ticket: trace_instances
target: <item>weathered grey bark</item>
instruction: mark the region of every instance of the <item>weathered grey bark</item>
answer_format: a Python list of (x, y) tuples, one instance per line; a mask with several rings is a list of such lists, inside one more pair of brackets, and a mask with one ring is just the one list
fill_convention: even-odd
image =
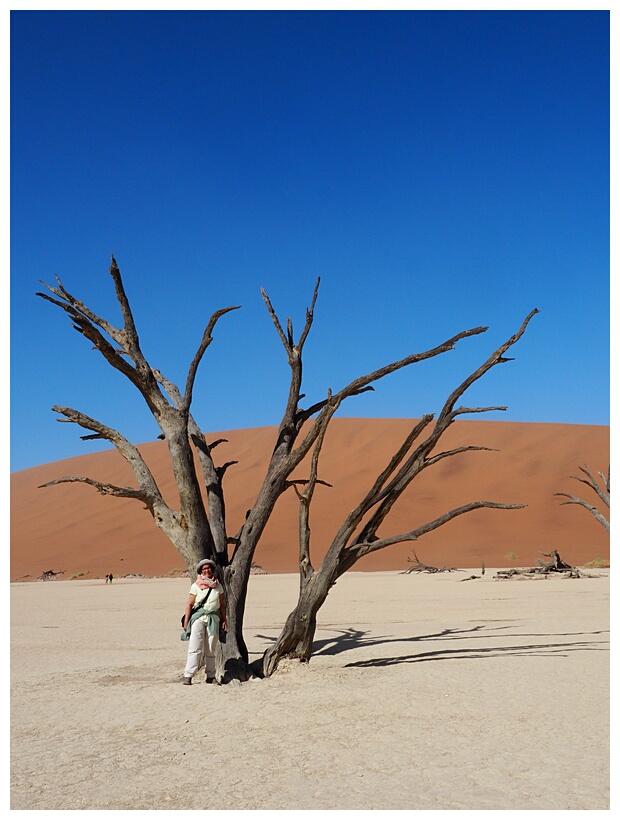
[[(279, 497), (293, 487), (300, 501), (300, 599), (274, 649), (266, 655), (263, 673), (270, 674), (285, 655), (309, 658), (317, 612), (337, 578), (365, 554), (404, 540), (413, 540), (464, 513), (481, 508), (515, 509), (522, 506), (483, 501), (471, 502), (409, 532), (380, 539), (376, 534), (398, 497), (421, 470), (457, 453), (488, 448), (468, 446), (437, 454), (432, 452), (443, 432), (458, 415), (505, 408), (455, 408), (456, 401), (468, 387), (494, 365), (508, 360), (501, 355), (520, 337), (534, 312), (526, 319), (520, 331), (452, 393), (426, 439), (412, 447), (433, 420), (430, 414), (418, 422), (367, 494), (340, 528), (319, 571), (314, 571), (310, 556), (310, 504), (318, 479), (318, 460), (329, 423), (344, 400), (372, 389), (374, 382), (400, 369), (450, 351), (462, 339), (486, 332), (485, 326), (465, 330), (432, 349), (407, 356), (356, 379), (336, 393), (328, 389), (326, 397), (302, 409), (302, 353), (312, 325), (319, 284), (318, 279), (301, 334), (296, 342), (290, 318), (284, 329), (265, 291), (261, 294), (285, 350), (291, 374), (288, 397), (265, 478), (238, 534), (228, 536), (222, 479), (234, 460), (216, 467), (212, 453), (220, 441), (208, 443), (190, 412), (197, 370), (212, 339), (212, 333), (221, 316), (238, 308), (234, 305), (212, 314), (188, 371), (183, 393), (144, 357), (116, 261), (112, 258), (111, 272), (125, 325), (118, 329), (94, 313), (66, 290), (60, 281), (39, 296), (62, 308), (72, 319), (74, 328), (88, 339), (113, 367), (131, 381), (143, 396), (168, 445), (180, 502), (178, 511), (171, 508), (163, 498), (155, 480), (136, 447), (115, 430), (69, 407), (53, 407), (64, 419), (92, 432), (82, 438), (110, 440), (133, 470), (138, 487), (119, 487), (86, 477), (67, 476), (48, 483), (79, 482), (90, 484), (103, 494), (135, 499), (143, 503), (157, 524), (177, 548), (192, 575), (198, 561), (206, 556), (217, 561), (227, 597), (228, 638), (218, 654), (218, 675), (224, 680), (245, 679), (251, 674), (243, 632), (246, 594), (254, 553)], [(292, 473), (310, 456), (309, 478), (292, 478)], [(200, 487), (206, 488), (206, 508)]]
[[(321, 402), (305, 411), (300, 409), (303, 346), (310, 330), (319, 285), (318, 280), (300, 339), (295, 343), (290, 319), (285, 336), (264, 290), (263, 298), (282, 338), (287, 346), (291, 377), (289, 396), (274, 449), (263, 484), (241, 530), (232, 538), (227, 535), (222, 481), (225, 471), (234, 461), (216, 468), (211, 453), (218, 442), (208, 444), (190, 412), (194, 383), (199, 363), (212, 340), (212, 332), (219, 318), (237, 307), (231, 307), (215, 312), (209, 321), (200, 345), (189, 367), (184, 394), (147, 362), (140, 348), (138, 336), (117, 264), (113, 257), (110, 269), (124, 320), (124, 327), (119, 329), (97, 315), (67, 291), (58, 278), (56, 288), (43, 283), (53, 296), (43, 293), (36, 294), (62, 308), (71, 317), (75, 329), (90, 340), (112, 366), (128, 378), (142, 394), (167, 441), (180, 500), (180, 510), (172, 510), (163, 498), (154, 478), (138, 450), (117, 431), (71, 408), (55, 406), (54, 410), (65, 416), (64, 421), (75, 423), (91, 431), (84, 439), (107, 439), (131, 465), (138, 488), (113, 486), (88, 477), (67, 476), (48, 483), (79, 482), (88, 483), (103, 494), (140, 500), (181, 554), (192, 575), (200, 558), (211, 557), (218, 563), (227, 601), (228, 640), (221, 647), (218, 659), (218, 672), (225, 680), (236, 678), (243, 679), (249, 675), (248, 656), (242, 630), (247, 586), (254, 552), (279, 496), (289, 487), (288, 477), (310, 449), (319, 431), (311, 428), (297, 449), (292, 450), (304, 423), (326, 404)], [(207, 492), (207, 511), (204, 505), (196, 472), (192, 444), (196, 451)], [(231, 544), (234, 548), (231, 558), (228, 549)]]
[[(150, 470), (136, 447), (117, 431), (71, 408), (58, 406), (52, 408), (64, 417), (61, 421), (75, 423), (91, 432), (84, 440), (103, 439), (112, 443), (131, 467), (137, 483), (137, 488), (113, 486), (88, 477), (68, 476), (49, 482), (45, 486), (66, 482), (83, 482), (95, 487), (101, 494), (134, 499), (142, 502), (158, 526), (174, 544), (192, 575), (199, 560), (207, 556), (217, 561), (230, 605), (227, 617), (230, 632), (224, 652), (241, 668), (240, 677), (247, 664), (247, 650), (243, 641), (242, 622), (244, 595), (239, 593), (239, 581), (227, 571), (228, 560), (222, 482), (227, 465), (216, 469), (210, 454), (215, 444), (209, 446), (190, 413), (194, 384), (199, 364), (213, 339), (212, 333), (220, 318), (238, 306), (232, 306), (215, 312), (209, 319), (198, 348), (188, 369), (184, 393), (149, 364), (141, 350), (137, 331), (116, 261), (113, 257), (110, 270), (124, 322), (123, 328), (116, 328), (67, 291), (58, 278), (56, 288), (43, 283), (52, 296), (42, 292), (37, 295), (62, 308), (70, 317), (76, 330), (87, 338), (112, 366), (132, 382), (144, 398), (167, 443), (180, 502), (178, 510), (172, 509), (164, 499)], [(207, 491), (208, 515), (203, 501), (192, 445), (196, 448)], [(224, 668), (227, 658), (220, 659), (220, 666)]]
[[(475, 501), (451, 510), (434, 520), (416, 527), (408, 532), (382, 537), (377, 536), (378, 528), (383, 525), (394, 504), (420, 472), (444, 459), (464, 452), (490, 449), (476, 446), (464, 446), (437, 453), (435, 449), (442, 435), (459, 415), (507, 409), (503, 407), (481, 408), (456, 407), (456, 403), (467, 389), (496, 365), (511, 361), (503, 354), (520, 339), (534, 314), (539, 311), (534, 310), (526, 318), (519, 329), (451, 393), (426, 437), (416, 443), (433, 422), (433, 415), (426, 415), (416, 424), (363, 499), (349, 515), (336, 534), (319, 569), (313, 569), (310, 553), (310, 507), (318, 476), (318, 464), (326, 427), (331, 416), (327, 417), (314, 444), (310, 472), (304, 493), (298, 491), (300, 505), (300, 528), (299, 549), (300, 589), (297, 606), (290, 615), (278, 639), (265, 653), (263, 661), (263, 674), (271, 675), (282, 658), (297, 658), (303, 661), (309, 661), (316, 625), (316, 615), (336, 580), (363, 556), (397, 543), (412, 541), (462, 515), (477, 509), (520, 509), (526, 505), (500, 503), (489, 501)], [(368, 377), (364, 377), (351, 384), (364, 387), (386, 374), (377, 371)], [(326, 407), (333, 412), (342, 399), (339, 392)]]
[[(319, 284), (317, 280), (311, 305), (307, 312), (303, 330), (296, 342), (291, 319), (287, 320), (285, 332), (267, 294), (262, 290), (263, 298), (286, 353), (291, 375), (287, 402), (265, 478), (252, 508), (248, 511), (244, 525), (233, 540), (234, 548), (229, 569), (229, 592), (233, 582), (239, 606), (236, 614), (238, 621), (242, 619), (252, 560), (256, 547), (278, 499), (287, 489), (294, 488), (300, 498), (301, 516), (303, 521), (316, 485), (320, 482), (316, 474), (316, 464), (328, 425), (337, 409), (346, 398), (372, 390), (372, 383), (388, 374), (414, 363), (439, 355), (453, 348), (460, 339), (484, 332), (485, 328), (477, 328), (461, 332), (435, 348), (394, 362), (355, 380), (335, 394), (328, 390), (326, 398), (313, 404), (306, 409), (300, 408), (302, 380), (302, 358), (303, 348), (312, 325)], [(300, 587), (302, 593), (311, 580), (312, 568), (303, 553), (306, 528), (301, 530)], [(312, 473), (310, 480), (291, 479), (292, 473), (314, 449), (311, 459)], [(225, 653), (224, 665), (228, 664), (225, 677), (238, 676), (237, 658), (227, 658)], [(307, 619), (313, 624), (312, 603), (301, 606), (301, 621), (304, 625)], [(260, 674), (270, 673), (276, 666), (263, 666)], [(299, 484), (307, 486), (302, 494), (297, 488)], [(304, 647), (304, 652), (310, 652), (311, 638), (308, 647)], [(318, 594), (316, 608), (320, 607)], [(289, 621), (295, 622), (293, 613)]]
[[(600, 472), (598, 474), (603, 483), (603, 486), (596, 480), (588, 470), (586, 465), (578, 468), (587, 476), (587, 480), (578, 476), (572, 476), (570, 477), (585, 484), (591, 488), (608, 508), (610, 507), (610, 471), (609, 466), (607, 476)], [(576, 504), (582, 506), (590, 512), (598, 522), (602, 524), (609, 533), (610, 531), (610, 524), (607, 518), (593, 505), (587, 502), (583, 499), (567, 493), (555, 493), (554, 495), (570, 499), (562, 504)]]

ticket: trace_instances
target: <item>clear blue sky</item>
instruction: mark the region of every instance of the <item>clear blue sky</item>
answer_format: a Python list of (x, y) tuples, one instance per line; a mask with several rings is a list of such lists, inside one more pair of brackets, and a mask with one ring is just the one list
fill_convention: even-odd
[(289, 380), (285, 356), (259, 294), (265, 286), (277, 310), (300, 330), (317, 275), (322, 278), (313, 331), (307, 343), (305, 391), (312, 402), (383, 363), (426, 349), (470, 326), (489, 325), (489, 331), (441, 358), (396, 374), (342, 408), (343, 416), (412, 417), (439, 410), (445, 395), (516, 329), (534, 306), (541, 311), (513, 352), (517, 360), (496, 369), (466, 396), (468, 405), (508, 405), (508, 412), (487, 417), (509, 420), (609, 425), (609, 12), (30, 12), (11, 14), (11, 470), (18, 470), (103, 448), (101, 442), (82, 442), (80, 427), (57, 423), (52, 404), (72, 406), (119, 430), (136, 443), (153, 440), (159, 432), (141, 398), (74, 329), (63, 312), (35, 296), (42, 280), (54, 284), (54, 276), (97, 313), (118, 324), (119, 314), (108, 270), (111, 252), (120, 264), (147, 358), (173, 380), (181, 384), (211, 312), (230, 304), (243, 306), (222, 320), (199, 372), (194, 415), (206, 432), (278, 424)]

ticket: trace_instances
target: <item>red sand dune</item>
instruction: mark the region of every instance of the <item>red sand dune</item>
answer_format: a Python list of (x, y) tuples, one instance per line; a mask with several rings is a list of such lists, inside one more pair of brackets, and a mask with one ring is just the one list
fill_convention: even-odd
[[(558, 549), (564, 559), (575, 566), (597, 557), (609, 559), (609, 534), (582, 506), (563, 506), (554, 492), (569, 492), (601, 506), (593, 491), (570, 478), (585, 464), (592, 473), (607, 472), (609, 461), (609, 428), (604, 426), (474, 421), (457, 421), (442, 438), (441, 451), (460, 445), (476, 445), (495, 448), (495, 452), (472, 452), (446, 459), (421, 474), (402, 497), (379, 532), (383, 536), (406, 531), (472, 499), (527, 504), (527, 509), (514, 511), (479, 510), (460, 517), (415, 542), (397, 544), (359, 561), (356, 570), (404, 570), (414, 547), (420, 560), (432, 566), (479, 567), (482, 559), (488, 567), (532, 566), (541, 553)], [(135, 487), (132, 472), (115, 449), (61, 461), (14, 473), (11, 478), (11, 581), (34, 579), (47, 570), (64, 571), (64, 579), (81, 572), (86, 577), (129, 574), (162, 575), (185, 567), (180, 556), (138, 501), (101, 496), (90, 486), (72, 483), (37, 489), (42, 483), (66, 475), (87, 476), (111, 483)], [(370, 485), (412, 426), (411, 419), (335, 419), (325, 442), (318, 475), (333, 487), (317, 487), (311, 516), (313, 560), (317, 566), (340, 523)], [(228, 438), (214, 453), (220, 462), (238, 460), (225, 476), (228, 533), (237, 532), (262, 480), (277, 431), (272, 427), (216, 433), (207, 439)], [(281, 498), (253, 559), (269, 573), (296, 572), (297, 500), (293, 490)], [(165, 443), (158, 441), (139, 446), (170, 506), (178, 506)], [(292, 477), (305, 477), (302, 469)]]

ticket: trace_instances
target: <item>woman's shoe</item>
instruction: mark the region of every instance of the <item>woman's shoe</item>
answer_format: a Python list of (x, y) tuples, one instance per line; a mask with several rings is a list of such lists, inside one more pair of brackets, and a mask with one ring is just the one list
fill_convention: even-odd
[(220, 685), (220, 682), (214, 678), (207, 678), (205, 681), (206, 684), (209, 684)]
[(184, 677), (182, 683), (185, 685), (192, 685), (192, 679), (188, 677)]

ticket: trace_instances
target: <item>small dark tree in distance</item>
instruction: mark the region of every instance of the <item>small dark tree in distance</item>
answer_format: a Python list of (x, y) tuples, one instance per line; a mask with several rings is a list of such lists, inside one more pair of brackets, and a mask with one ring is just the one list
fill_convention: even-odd
[[(301, 334), (295, 339), (292, 321), (288, 318), (285, 331), (265, 291), (263, 298), (286, 353), (291, 374), (287, 401), (263, 482), (240, 530), (233, 537), (227, 533), (223, 478), (232, 461), (216, 467), (212, 452), (222, 440), (208, 442), (191, 412), (194, 381), (218, 320), (239, 306), (232, 306), (216, 311), (208, 321), (199, 346), (189, 366), (183, 392), (149, 363), (142, 352), (132, 312), (115, 258), (109, 267), (124, 322), (120, 329), (100, 317), (66, 290), (58, 278), (56, 287), (43, 283), (49, 293), (36, 294), (65, 310), (76, 330), (88, 339), (107, 361), (139, 390), (167, 442), (180, 502), (178, 510), (172, 509), (164, 499), (151, 472), (135, 445), (115, 430), (71, 408), (56, 405), (52, 409), (64, 417), (58, 420), (76, 424), (91, 432), (82, 439), (110, 441), (133, 469), (137, 487), (122, 487), (79, 476), (64, 476), (42, 486), (80, 481), (93, 486), (101, 494), (139, 500), (179, 551), (192, 575), (199, 560), (207, 556), (217, 562), (227, 595), (228, 638), (218, 652), (218, 673), (224, 681), (245, 680), (254, 672), (270, 676), (284, 657), (310, 659), (318, 611), (336, 580), (363, 556), (396, 543), (415, 539), (474, 509), (519, 509), (525, 505), (478, 500), (449, 511), (433, 521), (420, 524), (407, 532), (379, 537), (378, 532), (398, 498), (421, 471), (444, 459), (468, 451), (491, 449), (467, 445), (439, 453), (435, 449), (442, 435), (459, 415), (507, 409), (503, 407), (469, 408), (455, 405), (466, 389), (496, 365), (511, 361), (503, 354), (520, 339), (536, 310), (531, 311), (518, 330), (450, 394), (435, 422), (433, 414), (422, 417), (335, 535), (319, 569), (313, 568), (310, 551), (310, 507), (317, 484), (327, 484), (318, 477), (319, 457), (330, 421), (344, 400), (373, 389), (373, 384), (392, 372), (452, 350), (460, 340), (486, 332), (486, 326), (465, 330), (426, 352), (412, 354), (356, 379), (336, 393), (328, 390), (325, 398), (302, 408), (302, 353), (312, 325), (319, 284), (318, 279)], [(299, 600), (276, 642), (265, 654), (260, 669), (250, 668), (242, 629), (248, 582), (255, 551), (278, 498), (291, 488), (299, 497)], [(308, 455), (310, 474), (294, 479), (293, 474)], [(205, 486), (207, 503), (202, 502), (201, 484)], [(195, 464), (194, 452), (202, 474), (199, 479)]]

